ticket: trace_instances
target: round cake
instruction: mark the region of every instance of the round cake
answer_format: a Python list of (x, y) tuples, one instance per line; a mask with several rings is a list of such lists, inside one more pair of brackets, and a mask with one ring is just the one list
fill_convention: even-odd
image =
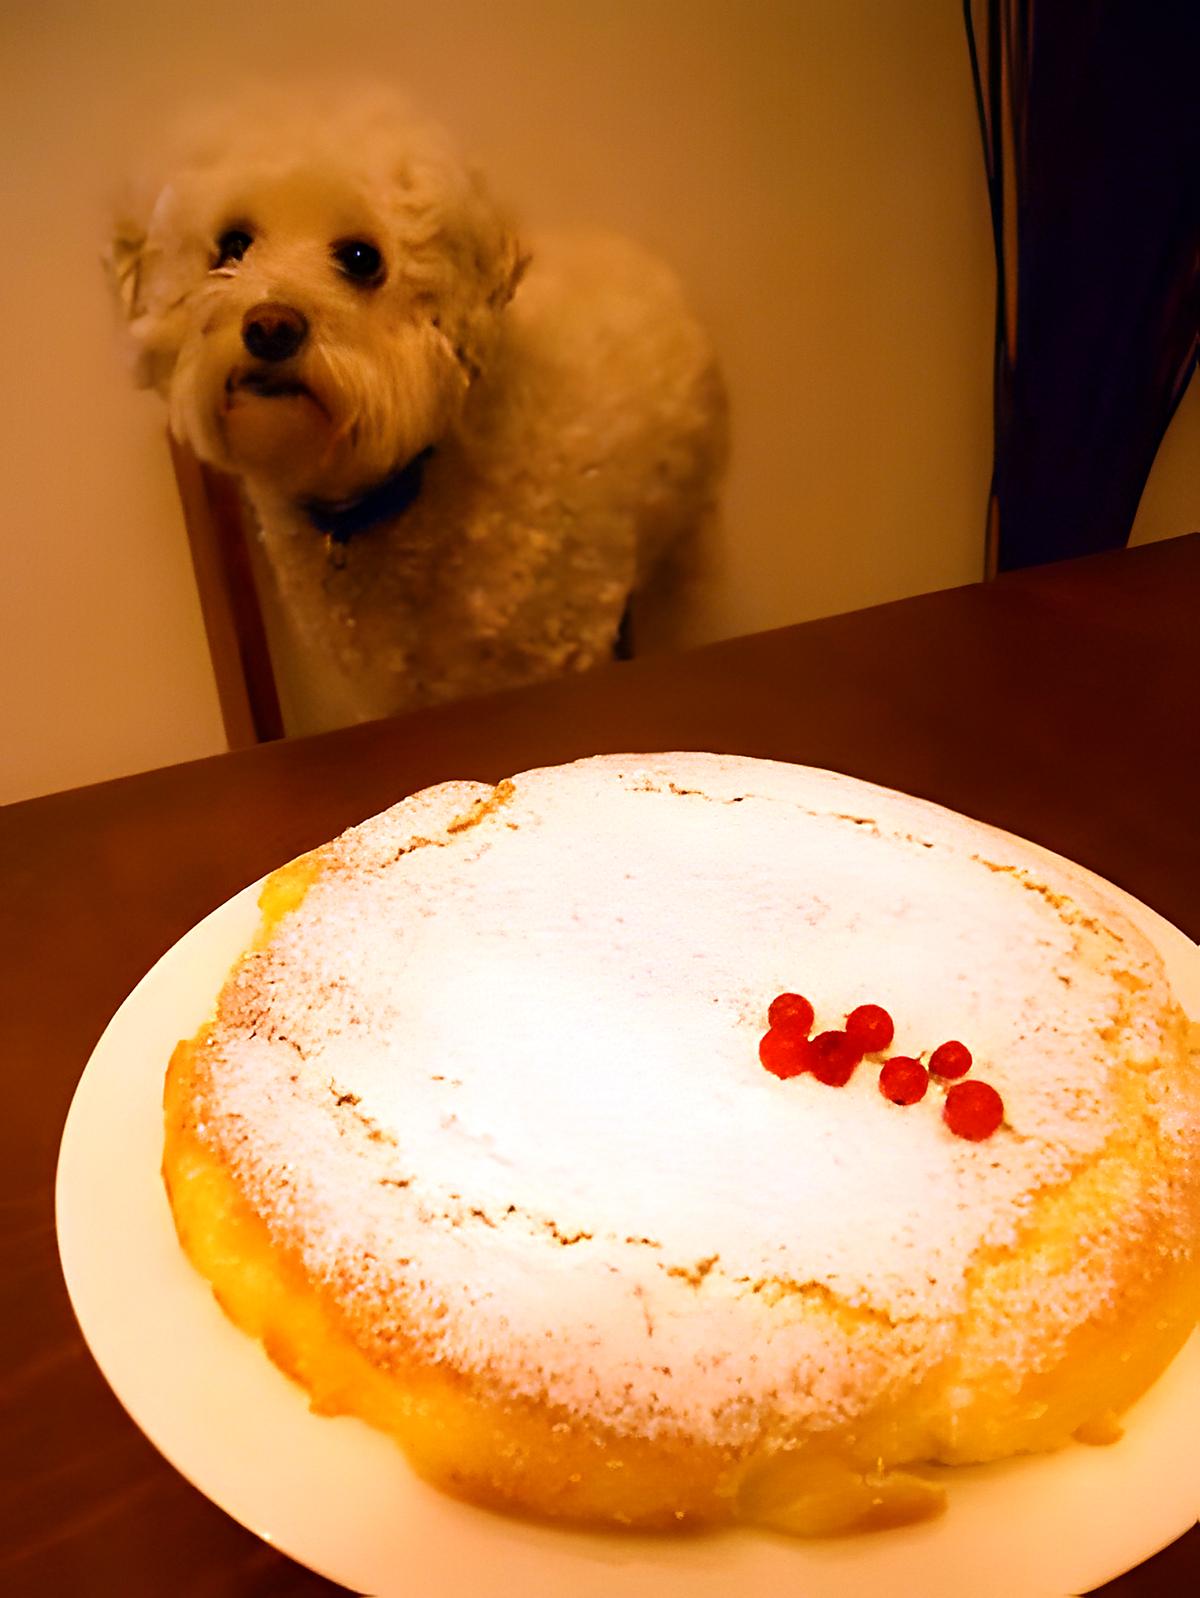
[(176, 1050), (167, 1078), (165, 1177), (181, 1241), (228, 1311), (326, 1412), (353, 1412), (393, 1434), (425, 1477), (469, 1499), (577, 1522), (655, 1527), (749, 1521), (811, 1534), (899, 1522), (937, 1510), (946, 1466), (1118, 1435), (1116, 1418), (1157, 1376), (1189, 1335), (1200, 1298), (1200, 1075), (1157, 951), (1091, 876), (1007, 835), (929, 804), (831, 773), (744, 758), (670, 754), (599, 758), (525, 773), (501, 784), (449, 783), (415, 795), (267, 879), (260, 934), (228, 978), (210, 1023)]

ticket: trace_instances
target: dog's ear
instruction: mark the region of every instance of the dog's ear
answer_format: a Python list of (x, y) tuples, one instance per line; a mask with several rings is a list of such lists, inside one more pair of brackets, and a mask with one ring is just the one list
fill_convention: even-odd
[(114, 227), (107, 249), (102, 252), (101, 261), (122, 326), (125, 357), (135, 384), (142, 388), (156, 386), (150, 362), (135, 324), (143, 317), (143, 268), (146, 239), (145, 230), (121, 219)]
[(524, 248), (516, 232), (506, 220), (500, 218), (498, 240), (492, 265), (492, 287), (488, 297), (489, 308), (494, 312), (500, 312), (511, 300), (530, 263), (530, 254)]
[(510, 234), (506, 242), (503, 260), (503, 268), (490, 302), (492, 310), (498, 312), (511, 301), (531, 261), (531, 254), (523, 247), (519, 238), (514, 234)]
[(118, 219), (107, 249), (102, 256), (102, 264), (119, 310), (126, 322), (131, 322), (142, 312), (141, 293), (142, 265), (147, 236), (145, 229), (126, 219)]
[(447, 266), (454, 264), (442, 279), (439, 310), (444, 331), (451, 339), (456, 357), (468, 377), (473, 379), (486, 364), (499, 331), (501, 313), (511, 300), (530, 260), (509, 217), (493, 201), (480, 174), (470, 171), (442, 234)]
[(157, 187), (147, 175), (125, 179), (110, 197), (110, 230), (107, 248), (102, 253), (102, 264), (118, 310), (126, 323), (133, 322), (145, 310), (145, 257), (148, 235), (157, 197)]
[(173, 368), (175, 357), (175, 333), (170, 316), (154, 305), (154, 266), (159, 253), (150, 244), (151, 223), (158, 198), (145, 194), (134, 194), (131, 189), (112, 209), (112, 225), (107, 248), (102, 251), (101, 261), (121, 323), (133, 380), (140, 387), (162, 388)]
[(144, 296), (147, 235), (145, 229), (122, 220), (115, 226), (107, 250), (102, 253), (102, 263), (124, 331), (127, 360), (135, 384), (142, 388), (159, 387), (171, 363), (165, 365), (155, 351), (152, 339), (146, 338), (148, 321)]

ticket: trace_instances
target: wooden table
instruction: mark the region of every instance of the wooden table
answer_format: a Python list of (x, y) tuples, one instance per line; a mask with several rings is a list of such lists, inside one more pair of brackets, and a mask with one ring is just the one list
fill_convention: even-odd
[[(1200, 940), (1200, 649), (1197, 645), (1200, 534), (706, 647), (684, 656), (624, 663), (586, 677), (304, 740), (282, 742), (18, 804), (0, 814), (5, 953), (0, 965), (4, 1084), (0, 1173), (0, 1347), (4, 1456), (0, 1591), (52, 1598), (299, 1598), (340, 1591), (262, 1544), (184, 1483), (128, 1420), (90, 1359), (68, 1306), (57, 1257), (51, 1194), (59, 1137), (75, 1084), (108, 1017), (155, 959), (196, 921), (253, 878), (415, 789), (452, 776), (486, 779), (595, 752), (691, 748), (741, 752), (826, 766), (927, 797), (1041, 842), (1113, 879)], [(1117, 1596), (1200, 1591), (1200, 1530), (1103, 1590)]]

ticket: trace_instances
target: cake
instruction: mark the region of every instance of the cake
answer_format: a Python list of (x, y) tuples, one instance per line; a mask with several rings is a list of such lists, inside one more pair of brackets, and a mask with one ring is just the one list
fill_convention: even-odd
[[(939, 1509), (947, 1467), (1119, 1435), (1119, 1417), (1187, 1340), (1200, 1300), (1200, 1076), (1158, 952), (1093, 878), (1014, 838), (925, 802), (827, 772), (744, 758), (666, 754), (594, 758), (489, 784), (450, 782), (407, 799), (267, 879), (259, 934), (227, 979), (210, 1022), (176, 1049), (167, 1075), (164, 1175), (181, 1243), (229, 1313), (326, 1413), (353, 1413), (394, 1435), (422, 1476), (471, 1501), (576, 1523), (654, 1528), (749, 1522), (813, 1534), (899, 1523)], [(871, 1021), (844, 1069), (821, 1069), (819, 1038), (845, 1039), (854, 1016)], [(951, 1101), (965, 1082), (999, 1114), (955, 1125)], [(799, 993), (815, 1012), (806, 1028), (771, 1004)], [(790, 1026), (795, 1065), (781, 1067), (776, 1044)]]

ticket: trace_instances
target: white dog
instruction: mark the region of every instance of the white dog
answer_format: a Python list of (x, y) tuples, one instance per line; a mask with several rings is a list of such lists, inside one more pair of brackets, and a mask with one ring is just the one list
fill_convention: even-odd
[(476, 174), (462, 165), (440, 134), (386, 100), (364, 96), (329, 114), (267, 98), (219, 118), (170, 164), (168, 176), (118, 228), (109, 263), (136, 348), (139, 380), (165, 395), (172, 431), (201, 458), (239, 477), (256, 516), (280, 602), (308, 662), (322, 724), (359, 720), (583, 669), (610, 658), (631, 596), (710, 509), (723, 450), (723, 393), (709, 344), (666, 267), (630, 243), (604, 235), (540, 238), (527, 255)]

